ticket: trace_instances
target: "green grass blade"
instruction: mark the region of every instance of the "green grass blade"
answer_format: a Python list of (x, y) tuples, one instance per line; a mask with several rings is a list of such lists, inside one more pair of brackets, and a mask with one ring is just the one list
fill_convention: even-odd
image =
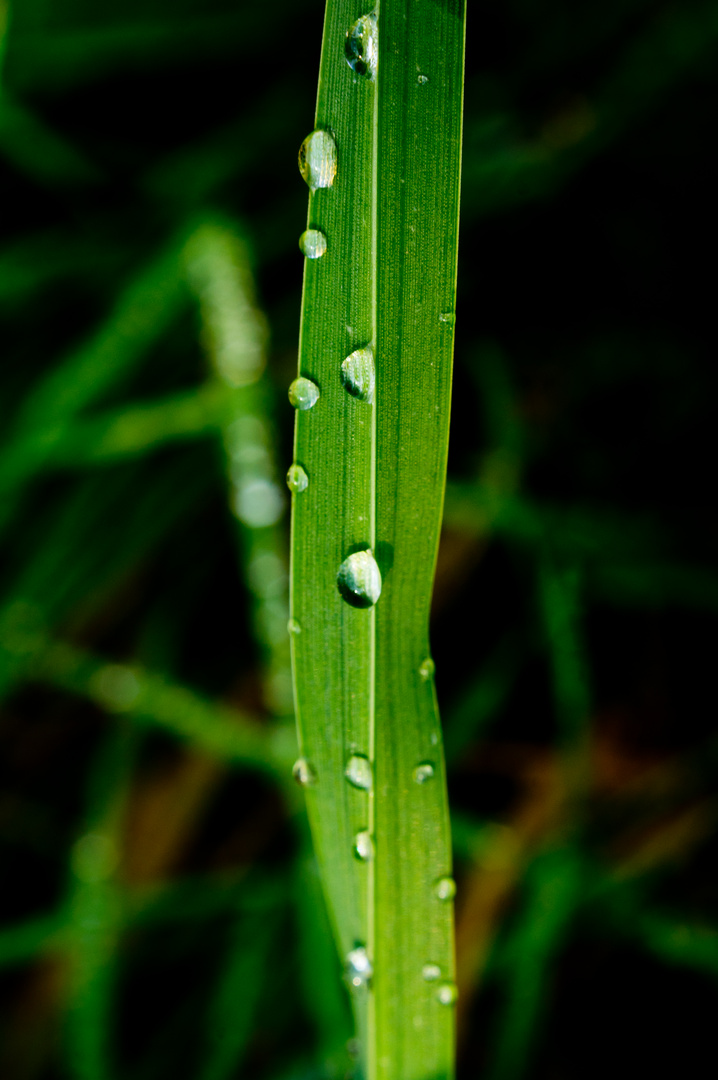
[[(353, 970), (355, 1008), (368, 1077), (445, 1077), (452, 1073), (453, 983), (452, 904), (436, 895), (436, 882), (450, 873), (449, 828), (443, 758), (428, 642), (428, 615), (441, 512), (447, 447), (455, 299), (464, 25), (462, 0), (382, 0), (377, 7), (377, 69), (353, 71), (346, 63), (347, 32), (362, 14), (366, 33), (372, 20), (347, 0), (330, 0), (327, 9), (315, 127), (336, 144), (336, 179), (327, 153), (310, 200), (308, 227), (325, 235), (326, 253), (306, 263), (299, 373), (320, 390), (315, 406), (298, 408), (294, 460), (308, 476), (308, 487), (294, 494), (292, 596), (294, 671), (300, 746), (304, 758), (310, 820), (340, 949), (345, 957), (361, 945), (374, 967), (370, 980)], [(341, 563), (362, 551), (374, 553), (384, 585), (376, 604), (376, 583), (346, 582), (342, 596), (336, 580)], [(348, 394), (342, 383), (343, 362), (357, 350), (372, 349), (376, 360), (376, 390), (356, 383)], [(373, 792), (347, 782), (343, 773), (352, 754), (365, 757), (374, 772)], [(366, 829), (373, 837), (375, 859), (354, 858), (355, 836)], [(365, 555), (363, 565), (371, 580), (373, 561)], [(305, 251), (322, 240), (311, 232)]]

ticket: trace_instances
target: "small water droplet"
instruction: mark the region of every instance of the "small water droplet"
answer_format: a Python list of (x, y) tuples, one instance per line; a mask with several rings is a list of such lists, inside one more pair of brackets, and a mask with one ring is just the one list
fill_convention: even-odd
[(293, 618), (289, 618), (287, 625), (287, 630), (289, 634), (295, 636), (301, 634), (301, 626), (299, 622)]
[(421, 785), (432, 779), (434, 777), (435, 773), (434, 765), (429, 762), (421, 762), (413, 771), (413, 778), (416, 783)]
[(451, 1005), (455, 1004), (458, 998), (458, 991), (456, 985), (452, 982), (444, 982), (437, 988), (436, 997), (439, 1002), (444, 1005)]
[(321, 188), (328, 188), (332, 186), (337, 170), (337, 151), (336, 144), (330, 133), (318, 128), (307, 136), (300, 147), (299, 156), (299, 169), (303, 178), (313, 192)]
[(324, 255), (327, 249), (327, 242), (326, 237), (321, 231), (314, 229), (308, 229), (300, 236), (299, 243), (300, 249), (305, 256), (310, 259), (317, 259)]
[(303, 377), (299, 377), (292, 382), (288, 391), (289, 400), (293, 407), (302, 411), (310, 410), (316, 403), (321, 395), (318, 387), (315, 383), (308, 379)]
[(357, 858), (362, 861), (371, 861), (374, 857), (374, 844), (369, 830), (362, 830), (356, 834), (354, 841), (354, 853)]
[(423, 680), (427, 680), (435, 673), (435, 664), (432, 658), (427, 658), (420, 664), (419, 671), (420, 676)]
[(444, 902), (452, 899), (456, 896), (456, 884), (453, 878), (449, 876), (439, 878), (435, 885), (434, 890), (436, 897)]
[(292, 770), (292, 775), (296, 782), (302, 786), (313, 786), (317, 780), (316, 769), (304, 758), (299, 758), (295, 763)]
[(454, 312), (444, 312), (439, 314), (439, 322), (448, 326), (453, 327), (456, 321), (456, 317)]
[(354, 754), (348, 759), (345, 769), (345, 778), (355, 787), (363, 790), (370, 791), (372, 787), (372, 768), (368, 758), (362, 755)]
[(373, 974), (373, 967), (364, 946), (358, 946), (347, 954), (346, 960), (347, 970), (347, 975), (351, 985), (358, 988), (367, 985)]
[(373, 79), (375, 75), (378, 56), (378, 35), (376, 18), (370, 14), (359, 17), (346, 34), (345, 53), (346, 59), (351, 69), (358, 74)]
[(377, 601), (381, 593), (382, 583), (380, 570), (371, 551), (365, 550), (350, 554), (342, 563), (339, 569), (337, 580), (338, 589), (343, 598), (354, 607), (363, 608), (372, 607)]
[(425, 74), (419, 74), (417, 80), (417, 82), (421, 85), (428, 83), (429, 79)]
[(370, 347), (354, 350), (343, 362), (341, 368), (341, 378), (344, 388), (353, 396), (363, 402), (372, 403), (374, 399), (375, 381), (375, 371), (373, 351)]
[(438, 964), (428, 963), (422, 967), (422, 976), (424, 980), (429, 982), (438, 980), (441, 976), (441, 969)]
[(296, 494), (300, 493), (306, 490), (309, 483), (309, 479), (306, 472), (301, 465), (296, 464), (292, 464), (289, 469), (286, 476), (286, 480), (289, 490)]

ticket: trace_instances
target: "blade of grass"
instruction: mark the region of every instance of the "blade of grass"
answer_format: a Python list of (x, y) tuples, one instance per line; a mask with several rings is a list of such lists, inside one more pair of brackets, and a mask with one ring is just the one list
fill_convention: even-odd
[[(298, 727), (313, 835), (340, 949), (347, 960), (367, 1077), (412, 1079), (452, 1074), (454, 974), (450, 869), (451, 859), (443, 757), (428, 642), (428, 609), (437, 547), (447, 450), (455, 296), (464, 24), (462, 0), (381, 0), (374, 19), (346, 0), (330, 0), (327, 7), (316, 120), (317, 146), (330, 155), (319, 169), (310, 204), (304, 252), (327, 251), (306, 261), (299, 375), (313, 382), (321, 394), (314, 407), (298, 409), (294, 462), (306, 472), (308, 486), (293, 496), (292, 641)], [(375, 75), (367, 42), (376, 25), (378, 44)], [(376, 387), (372, 394), (368, 366), (367, 348), (376, 356)], [(303, 383), (297, 389), (307, 405), (316, 392)], [(336, 143), (337, 176), (332, 185), (331, 146)], [(359, 833), (357, 849), (376, 858), (357, 859), (352, 852)], [(351, 365), (362, 363), (365, 373), (353, 379)], [(338, 592), (338, 570), (347, 558), (345, 573)], [(384, 581), (379, 603), (377, 565)], [(356, 71), (344, 62), (347, 47)]]

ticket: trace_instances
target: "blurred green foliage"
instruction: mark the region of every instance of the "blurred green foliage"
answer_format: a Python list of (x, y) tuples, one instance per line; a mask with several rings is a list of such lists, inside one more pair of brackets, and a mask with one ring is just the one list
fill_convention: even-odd
[[(2, 12), (0, 312), (3, 322), (0, 410), (0, 769), (0, 1075), (8, 1080), (123, 1080), (342, 1077), (352, 1068), (349, 1013), (308, 846), (299, 797), (288, 781), (294, 746), (285, 631), (287, 497), (279, 480), (290, 459), (291, 420), (284, 390), (295, 371), (306, 189), (295, 167), (296, 149), (311, 126), (324, 6), (196, 0), (20, 0)], [(713, 663), (718, 577), (712, 457), (715, 394), (713, 284), (704, 262), (713, 245), (718, 4), (704, 0), (594, 0), (581, 4), (474, 3), (469, 15), (460, 287), (450, 479), (431, 633), (450, 762), (458, 884), (459, 1074), (497, 1079), (627, 1077), (666, 1069), (697, 1074), (707, 1053), (718, 994), (718, 805)]]

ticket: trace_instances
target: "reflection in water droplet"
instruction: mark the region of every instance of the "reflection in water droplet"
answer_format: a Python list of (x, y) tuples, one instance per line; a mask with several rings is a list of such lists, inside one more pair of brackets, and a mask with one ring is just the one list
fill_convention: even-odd
[(428, 83), (429, 79), (427, 75), (422, 74), (418, 74), (417, 82), (421, 85)]
[(305, 411), (312, 408), (316, 403), (321, 395), (318, 386), (310, 380), (301, 376), (291, 383), (288, 392), (289, 400), (293, 407), (300, 410)]
[(419, 671), (420, 676), (423, 680), (427, 680), (435, 673), (435, 664), (432, 658), (427, 658), (420, 664)]
[(413, 779), (418, 784), (423, 784), (434, 777), (435, 773), (433, 764), (429, 762), (421, 762), (413, 771)]
[(441, 970), (438, 964), (428, 963), (422, 967), (422, 976), (425, 981), (437, 981), (441, 976)]
[(341, 368), (341, 377), (344, 388), (353, 396), (366, 403), (372, 403), (374, 399), (375, 381), (375, 371), (373, 351), (369, 346), (352, 352), (343, 362)]
[(306, 490), (308, 486), (309, 482), (307, 474), (300, 464), (292, 464), (289, 469), (286, 476), (287, 487), (294, 493), (298, 494)]
[(439, 321), (444, 324), (453, 327), (455, 323), (456, 317), (454, 312), (444, 312), (439, 315)]
[(456, 884), (453, 878), (446, 876), (439, 879), (435, 884), (434, 891), (438, 899), (445, 901), (453, 899), (456, 894)]
[(320, 188), (328, 188), (332, 186), (337, 170), (337, 151), (335, 142), (330, 133), (319, 128), (308, 135), (302, 143), (299, 153), (299, 168), (303, 178), (313, 192)]
[(438, 987), (436, 993), (436, 997), (439, 1002), (444, 1005), (452, 1005), (456, 1003), (458, 996), (458, 991), (456, 985), (451, 982), (445, 982)]
[(347, 976), (352, 986), (358, 988), (366, 985), (371, 978), (373, 973), (373, 968), (364, 946), (359, 946), (349, 952), (346, 959), (347, 969)]
[(345, 769), (345, 778), (355, 787), (363, 790), (370, 791), (372, 787), (372, 768), (368, 759), (364, 755), (353, 754), (348, 760)]
[(287, 630), (290, 635), (297, 635), (301, 633), (301, 626), (299, 622), (294, 618), (290, 618), (287, 624)]
[(371, 551), (365, 550), (350, 554), (340, 566), (337, 578), (338, 589), (343, 598), (354, 607), (365, 608), (373, 606), (377, 601), (381, 593), (382, 585), (381, 573)]
[(299, 241), (299, 245), (300, 249), (305, 256), (310, 259), (317, 259), (324, 255), (327, 249), (327, 241), (325, 236), (321, 231), (314, 229), (310, 229), (301, 234)]
[(299, 758), (295, 763), (292, 770), (292, 775), (296, 782), (303, 786), (311, 786), (315, 784), (317, 780), (317, 776), (314, 767), (304, 758)]
[(371, 861), (374, 857), (374, 845), (371, 835), (368, 830), (362, 830), (356, 834), (354, 842), (354, 853), (357, 858), (362, 861)]
[(351, 27), (346, 35), (345, 52), (347, 63), (358, 74), (373, 79), (375, 75), (378, 57), (378, 35), (376, 18), (372, 15), (363, 15)]

